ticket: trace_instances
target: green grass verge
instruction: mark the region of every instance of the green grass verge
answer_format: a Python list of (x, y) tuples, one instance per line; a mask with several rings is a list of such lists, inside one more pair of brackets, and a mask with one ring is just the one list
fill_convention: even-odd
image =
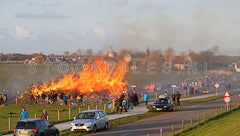
[(182, 130), (177, 131), (177, 133), (175, 133), (175, 136), (215, 136), (239, 136), (240, 134), (239, 124), (240, 120), (239, 116), (240, 114), (240, 107), (237, 107), (231, 111), (221, 114), (210, 119), (205, 122), (200, 123), (200, 124), (198, 127), (196, 124), (196, 126), (192, 128), (188, 127), (183, 133)]
[(216, 100), (221, 98), (225, 98), (224, 97), (223, 95), (220, 95), (216, 96), (212, 96), (201, 99), (187, 100), (181, 101), (181, 103), (187, 103), (200, 102), (204, 102)]
[[(109, 121), (109, 128), (112, 128), (124, 125), (130, 123), (138, 121), (144, 119), (160, 115), (168, 113), (169, 112), (153, 112), (152, 110), (152, 106), (148, 106), (147, 109), (148, 107), (148, 112), (144, 113), (145, 114), (140, 114), (124, 117), (112, 120)], [(61, 131), (60, 130), (60, 135), (63, 136), (77, 136), (90, 134), (92, 132), (76, 132), (74, 133), (70, 131), (70, 129), (67, 130)], [(183, 109), (183, 107), (176, 107), (175, 110), (179, 110)]]

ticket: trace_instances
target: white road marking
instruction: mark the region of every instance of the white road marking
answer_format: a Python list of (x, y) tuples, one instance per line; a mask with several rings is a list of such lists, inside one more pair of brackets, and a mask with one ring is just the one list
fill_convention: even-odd
[(120, 136), (125, 136), (132, 133), (133, 132), (129, 132), (123, 135)]
[(159, 123), (166, 123), (170, 121), (168, 120), (166, 120), (161, 122)]
[(196, 107), (202, 104), (199, 104), (191, 106), (192, 107)]

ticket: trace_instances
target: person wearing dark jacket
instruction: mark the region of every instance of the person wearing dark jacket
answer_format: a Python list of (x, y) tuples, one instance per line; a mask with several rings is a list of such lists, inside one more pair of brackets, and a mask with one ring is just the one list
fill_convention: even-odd
[(45, 103), (46, 94), (44, 92), (41, 96), (42, 102), (42, 104), (46, 104)]
[(177, 96), (177, 106), (180, 106), (180, 99), (181, 95), (177, 90), (176, 98)]

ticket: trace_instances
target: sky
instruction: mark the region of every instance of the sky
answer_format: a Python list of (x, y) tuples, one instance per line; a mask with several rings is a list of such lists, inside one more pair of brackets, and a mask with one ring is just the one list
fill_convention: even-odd
[(240, 15), (239, 0), (168, 0), (0, 0), (0, 51), (4, 53), (24, 53), (28, 54), (41, 52), (45, 54), (55, 53), (56, 54), (61, 54), (65, 51), (72, 53), (80, 49), (84, 50), (91, 49), (95, 52), (101, 51), (106, 52), (111, 47), (116, 51), (123, 49), (130, 49), (140, 51), (145, 51), (148, 45), (151, 50), (159, 49), (164, 50), (170, 47), (174, 49), (176, 53), (185, 52), (189, 50), (198, 51), (210, 49), (215, 46), (219, 46), (218, 54), (233, 55), (240, 55)]

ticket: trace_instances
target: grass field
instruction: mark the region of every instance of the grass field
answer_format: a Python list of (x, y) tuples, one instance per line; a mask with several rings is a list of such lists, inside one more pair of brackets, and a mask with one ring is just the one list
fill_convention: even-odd
[[(35, 118), (35, 114), (36, 114), (36, 118), (39, 118), (44, 108), (45, 109), (48, 111), (49, 115), (49, 121), (54, 124), (57, 123), (72, 120), (79, 112), (79, 107), (77, 106), (70, 107), (65, 105), (64, 106), (56, 105), (9, 105), (11, 106), (1, 107), (0, 110), (0, 124), (4, 124), (2, 125), (0, 125), (0, 134), (5, 134), (11, 132), (14, 128), (20, 116), (20, 114), (22, 106), (24, 106), (28, 112), (29, 116), (29, 118)], [(115, 110), (116, 109), (113, 110), (106, 108), (106, 113), (109, 114), (113, 113)], [(88, 108), (88, 106), (83, 106), (85, 107), (80, 107), (80, 109), (81, 111), (89, 109)], [(9, 117), (11, 121), (11, 128), (9, 132), (9, 129)], [(99, 105), (98, 106), (97, 108), (100, 109), (104, 110), (104, 107)], [(90, 109), (96, 109), (96, 105), (92, 106), (91, 105)], [(58, 121), (58, 109), (60, 114), (60, 118)], [(69, 117), (69, 107), (70, 109), (70, 120)]]
[(240, 114), (240, 107), (238, 107), (238, 108), (215, 117), (205, 122), (200, 124), (200, 125), (193, 128), (188, 128), (190, 129), (185, 130), (185, 132), (181, 132), (177, 134), (174, 135), (177, 136), (239, 136), (240, 134), (239, 124), (240, 120), (239, 116)]

